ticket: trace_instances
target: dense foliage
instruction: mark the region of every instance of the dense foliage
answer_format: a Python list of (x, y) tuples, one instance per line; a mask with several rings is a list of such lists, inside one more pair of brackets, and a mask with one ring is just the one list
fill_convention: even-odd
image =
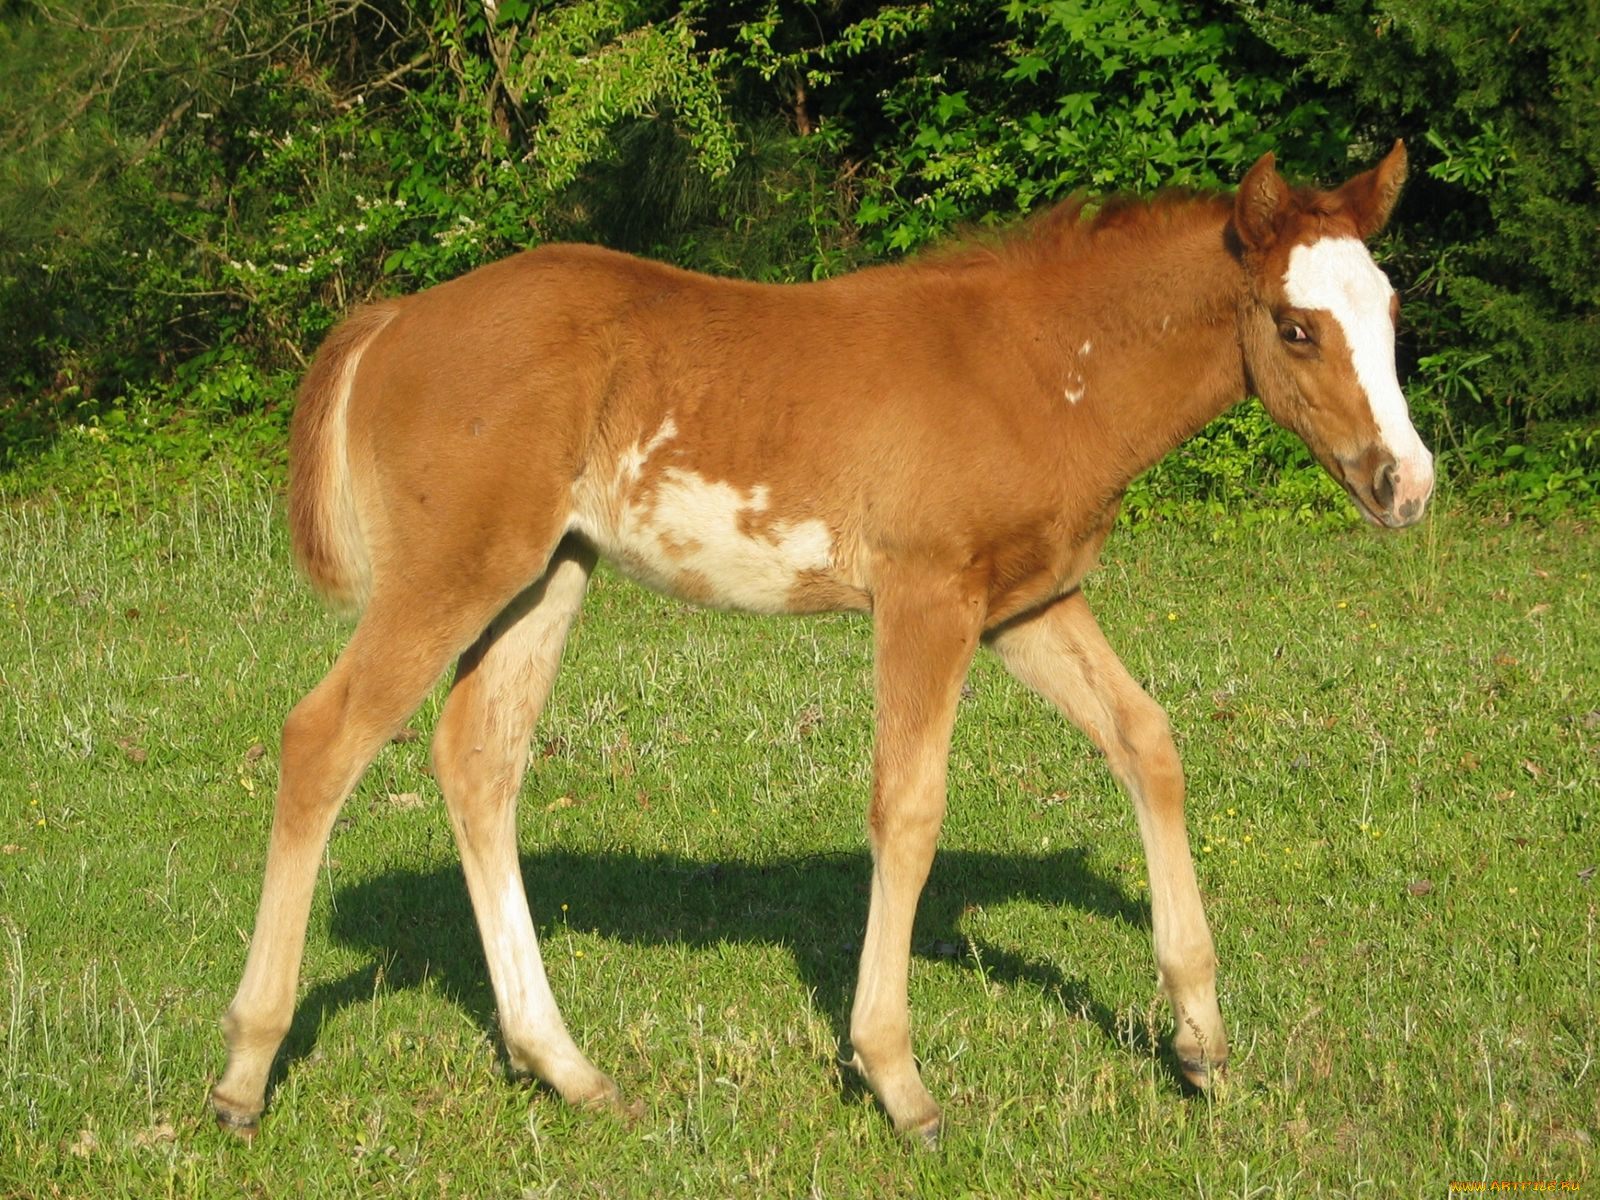
[[(291, 384), (330, 321), (360, 298), (422, 286), (541, 239), (588, 238), (706, 269), (769, 279), (813, 278), (916, 249), (961, 223), (1003, 220), (1075, 191), (1229, 184), (1268, 147), (1294, 176), (1335, 181), (1403, 135), (1412, 147), (1414, 181), (1384, 253), (1407, 296), (1406, 363), (1419, 416), (1459, 463), (1549, 507), (1593, 497), (1600, 466), (1600, 193), (1600, 49), (1591, 5), (1519, 0), (1467, 10), (1435, 0), (1345, 0), (1313, 9), (1290, 0), (932, 1), (897, 5), (854, 0), (434, 0), (414, 5), (381, 0), (0, 0), (0, 358), (0, 462), (16, 468), (85, 438), (194, 458), (225, 448), (252, 458), (276, 454)], [(1166, 475), (1168, 493), (1201, 495), (1293, 477), (1302, 458), (1245, 409)]]

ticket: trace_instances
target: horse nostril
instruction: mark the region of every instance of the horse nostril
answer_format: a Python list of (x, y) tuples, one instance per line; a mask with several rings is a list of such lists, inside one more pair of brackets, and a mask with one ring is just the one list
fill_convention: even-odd
[(1374, 476), (1373, 495), (1376, 502), (1385, 509), (1391, 509), (1398, 476), (1394, 462), (1390, 461), (1380, 466)]

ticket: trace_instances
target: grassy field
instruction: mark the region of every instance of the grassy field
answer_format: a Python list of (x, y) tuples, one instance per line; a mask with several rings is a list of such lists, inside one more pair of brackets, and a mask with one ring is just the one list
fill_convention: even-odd
[(1117, 532), (1088, 590), (1114, 645), (1172, 715), (1191, 781), (1190, 828), (1222, 964), (1220, 990), (1235, 1047), (1230, 1086), (1216, 1098), (1185, 1096), (1164, 1048), (1169, 1017), (1154, 984), (1142, 858), (1128, 806), (1085, 741), (984, 659), (974, 672), (955, 737), (950, 818), (919, 921), (910, 990), (926, 1081), (947, 1106), (946, 1141), (932, 1154), (907, 1148), (836, 1060), (867, 900), (863, 818), (870, 736), (868, 626), (854, 618), (777, 621), (696, 612), (600, 575), (537, 741), (520, 817), (524, 871), (555, 987), (579, 1042), (646, 1110), (636, 1122), (570, 1111), (545, 1092), (506, 1079), (482, 956), (425, 749), (439, 697), (413, 722), (423, 736), (389, 747), (345, 809), (318, 887), (298, 1013), (260, 1138), (246, 1145), (213, 1128), (204, 1097), (223, 1060), (216, 1022), (236, 984), (260, 882), (281, 716), (329, 664), (343, 633), (292, 575), (273, 498), (264, 486), (220, 482), (155, 514), (112, 517), (38, 501), (0, 509), (0, 1196), (212, 1195), (525, 1196), (1443, 1196), (1452, 1180), (1584, 1181), (1600, 1159), (1600, 536), (1588, 526), (1500, 526), (1445, 512), (1411, 535), (1147, 526)]

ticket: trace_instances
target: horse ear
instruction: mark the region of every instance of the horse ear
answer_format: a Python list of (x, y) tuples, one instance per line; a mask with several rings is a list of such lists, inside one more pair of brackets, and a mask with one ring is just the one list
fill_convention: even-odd
[(1385, 226), (1397, 202), (1407, 176), (1408, 163), (1406, 150), (1402, 140), (1397, 139), (1390, 151), (1376, 167), (1350, 180), (1338, 190), (1337, 196), (1354, 216), (1359, 235), (1368, 240)]
[(1235, 199), (1234, 223), (1241, 241), (1247, 249), (1257, 252), (1266, 251), (1276, 240), (1279, 216), (1288, 204), (1288, 188), (1276, 170), (1274, 154), (1269, 151), (1261, 156), (1244, 176)]

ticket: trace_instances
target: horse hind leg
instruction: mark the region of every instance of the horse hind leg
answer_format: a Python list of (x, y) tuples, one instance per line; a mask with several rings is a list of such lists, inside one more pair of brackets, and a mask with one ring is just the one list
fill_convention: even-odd
[(516, 844), (516, 802), (528, 755), (529, 737), (553, 682), (570, 625), (582, 601), (595, 558), (591, 550), (569, 538), (554, 557), (545, 575), (509, 605), (462, 658), (434, 739), (433, 760), (457, 842), (494, 989), (502, 1035), (513, 1068), (536, 1076), (572, 1104), (620, 1106), (617, 1086), (589, 1062), (568, 1033), (547, 978), (522, 881)]
[(484, 610), (466, 599), (438, 594), (430, 598), (382, 589), (375, 593), (348, 645), (326, 677), (290, 712), (282, 732), (279, 781), (260, 902), (244, 973), (222, 1024), (229, 1057), (223, 1076), (210, 1093), (218, 1121), (246, 1133), (253, 1132), (263, 1106), (271, 1064), (289, 1028), (319, 860), (340, 807), (378, 751), (417, 708), (449, 662), (492, 617), (503, 597)]

